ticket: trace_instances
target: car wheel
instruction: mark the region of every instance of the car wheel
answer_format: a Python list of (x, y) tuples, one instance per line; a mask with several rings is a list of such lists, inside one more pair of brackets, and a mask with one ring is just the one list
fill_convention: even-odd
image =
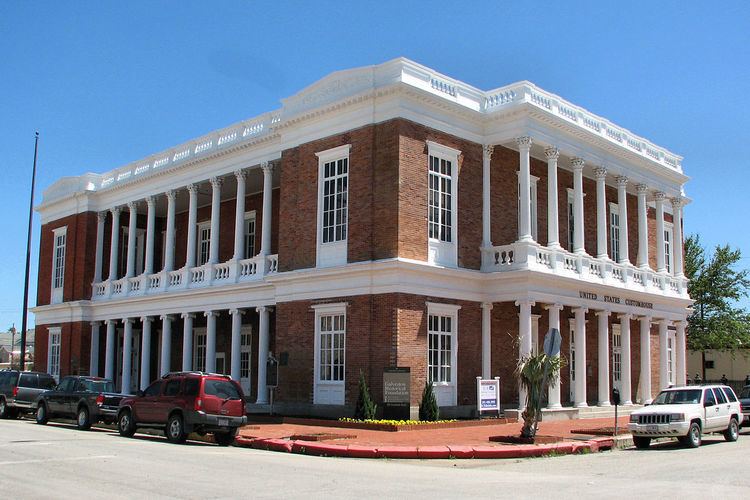
[(37, 424), (43, 425), (47, 424), (48, 420), (48, 414), (46, 404), (40, 403), (38, 406), (36, 413), (36, 420)]
[(168, 440), (173, 443), (180, 444), (185, 442), (187, 438), (187, 435), (184, 430), (183, 418), (177, 414), (173, 414), (169, 419), (166, 426), (165, 433)]
[(739, 428), (737, 420), (738, 419), (732, 418), (731, 419), (728, 427), (724, 433), (725, 440), (731, 442), (737, 441), (739, 433)]
[(637, 436), (633, 436), (633, 442), (636, 448), (639, 449), (645, 449), (649, 448), (651, 440), (651, 438), (649, 437)]
[(4, 419), (9, 417), (7, 405), (5, 399), (0, 399), (0, 419)]
[(81, 406), (78, 410), (77, 417), (77, 426), (79, 430), (86, 430), (90, 429), (91, 425), (89, 410), (85, 406)]
[(237, 433), (236, 429), (228, 432), (216, 432), (213, 434), (214, 440), (219, 446), (230, 446), (235, 440), (235, 438)]
[(700, 426), (697, 422), (692, 422), (689, 429), (688, 433), (685, 437), (685, 446), (692, 448), (698, 448), (701, 444), (701, 431)]
[(136, 431), (136, 427), (131, 412), (126, 410), (121, 413), (117, 422), (118, 431), (121, 436), (126, 437), (132, 437)]

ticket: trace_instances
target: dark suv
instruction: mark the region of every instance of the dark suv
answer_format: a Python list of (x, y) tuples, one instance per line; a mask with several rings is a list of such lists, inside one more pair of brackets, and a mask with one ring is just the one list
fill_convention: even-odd
[(165, 375), (162, 379), (155, 381), (144, 391), (139, 391), (136, 397), (125, 397), (120, 403), (118, 414), (118, 430), (122, 436), (131, 437), (138, 428), (158, 428), (163, 429), (168, 440), (174, 443), (183, 443), (191, 431), (203, 435), (211, 432), (217, 445), (228, 446), (234, 441), (238, 428), (247, 422), (244, 407), (244, 397), (241, 387), (228, 376), (198, 372), (179, 372)]
[(75, 419), (79, 429), (88, 430), (92, 424), (102, 421), (109, 424), (115, 422), (120, 401), (126, 395), (115, 393), (114, 384), (110, 380), (96, 377), (80, 376), (69, 376), (63, 378), (58, 386), (40, 394), (36, 403), (37, 408), (36, 421), (40, 424), (46, 424), (48, 420), (57, 418), (70, 419)]
[(39, 394), (57, 385), (55, 379), (49, 374), (38, 372), (21, 372), (17, 370), (2, 370), (0, 374), (0, 418), (15, 418), (21, 413), (33, 413), (36, 409), (35, 403)]

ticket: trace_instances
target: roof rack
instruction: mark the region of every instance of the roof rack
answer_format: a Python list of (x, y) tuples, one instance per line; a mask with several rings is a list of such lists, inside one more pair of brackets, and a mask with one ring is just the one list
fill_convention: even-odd
[(178, 372), (170, 372), (162, 376), (162, 379), (166, 379), (171, 377), (180, 376), (190, 375), (207, 376), (213, 376), (222, 377), (230, 379), (232, 378), (228, 375), (224, 374), (207, 372), (201, 371), (180, 371)]

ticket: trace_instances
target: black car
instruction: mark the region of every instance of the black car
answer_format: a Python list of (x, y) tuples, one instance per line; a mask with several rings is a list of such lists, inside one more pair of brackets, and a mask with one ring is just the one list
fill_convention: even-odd
[(116, 420), (118, 407), (121, 399), (126, 395), (116, 393), (113, 382), (103, 378), (83, 376), (69, 376), (63, 378), (59, 385), (52, 389), (41, 393), (36, 402), (36, 420), (38, 424), (45, 424), (51, 419), (74, 419), (79, 429), (86, 430), (94, 423), (102, 421), (106, 423), (112, 423)]
[(741, 426), (750, 426), (750, 385), (745, 385), (738, 396), (741, 404), (743, 415), (743, 421), (741, 422)]
[(32, 413), (36, 410), (35, 402), (39, 394), (56, 386), (56, 380), (49, 374), (40, 372), (23, 372), (16, 370), (1, 370), (0, 375), (0, 418), (15, 418), (22, 413)]

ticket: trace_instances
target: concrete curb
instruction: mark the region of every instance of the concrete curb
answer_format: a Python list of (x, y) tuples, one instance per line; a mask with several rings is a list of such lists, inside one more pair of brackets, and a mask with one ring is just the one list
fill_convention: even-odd
[(610, 437), (597, 438), (580, 442), (566, 442), (543, 445), (515, 445), (501, 447), (487, 446), (423, 446), (419, 447), (409, 446), (370, 446), (333, 444), (314, 441), (294, 440), (271, 438), (249, 438), (238, 436), (234, 446), (264, 450), (319, 456), (354, 458), (440, 459), (463, 459), (474, 458), (479, 459), (490, 458), (499, 459), (541, 457), (543, 456), (591, 453), (612, 449), (615, 445), (614, 439)]

